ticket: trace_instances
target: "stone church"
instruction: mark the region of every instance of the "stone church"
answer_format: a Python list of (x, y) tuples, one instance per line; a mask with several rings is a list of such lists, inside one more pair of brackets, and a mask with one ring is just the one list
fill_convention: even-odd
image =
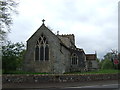
[[(61, 74), (66, 72), (83, 71), (88, 70), (89, 66), (89, 63), (86, 62), (89, 60), (89, 55), (87, 55), (88, 60), (86, 59), (86, 55), (83, 49), (77, 48), (75, 44), (75, 38), (74, 34), (60, 35), (59, 34), (55, 35), (49, 28), (45, 26), (44, 21), (43, 19), (43, 23), (40, 27), (27, 41), (27, 48), (24, 60), (24, 64), (23, 69), (26, 71), (32, 72), (49, 73), (54, 73)], [(94, 57), (94, 62), (96, 58), (97, 57)], [(93, 55), (95, 56), (95, 54)], [(97, 68), (96, 66), (95, 68)]]

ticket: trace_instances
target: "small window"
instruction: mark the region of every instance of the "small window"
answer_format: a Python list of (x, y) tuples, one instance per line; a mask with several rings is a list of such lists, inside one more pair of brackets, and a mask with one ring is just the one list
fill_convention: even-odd
[(77, 65), (78, 63), (78, 57), (76, 53), (73, 53), (71, 57), (71, 64), (73, 65)]

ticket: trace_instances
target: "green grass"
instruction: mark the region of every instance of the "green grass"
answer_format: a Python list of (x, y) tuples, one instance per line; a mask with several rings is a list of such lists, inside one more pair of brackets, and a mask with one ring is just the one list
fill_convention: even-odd
[(35, 73), (31, 72), (19, 71), (8, 71), (2, 74), (49, 74), (47, 73)]
[(65, 73), (68, 74), (111, 74), (120, 73), (120, 70), (113, 70), (107, 69), (109, 70), (98, 70), (85, 72), (75, 72)]

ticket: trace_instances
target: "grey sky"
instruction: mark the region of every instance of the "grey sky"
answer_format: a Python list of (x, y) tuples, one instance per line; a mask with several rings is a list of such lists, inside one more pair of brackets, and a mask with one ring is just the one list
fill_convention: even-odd
[(74, 34), (76, 39), (76, 43), (77, 47), (82, 48), (84, 49), (85, 53), (95, 53), (95, 51), (97, 51), (98, 57), (102, 57), (105, 53), (111, 51), (111, 49), (118, 49), (118, 4), (118, 0), (20, 0), (20, 5), (19, 3), (18, 10), (19, 14), (18, 16), (14, 16), (14, 24), (13, 24), (11, 33), (9, 35), (9, 39), (14, 42), (22, 42), (26, 43), (26, 40), (39, 28), (42, 23), (41, 19), (42, 21), (43, 17), (46, 21), (45, 20), (45, 25), (51, 28), (54, 33), (58, 31), (62, 34)]

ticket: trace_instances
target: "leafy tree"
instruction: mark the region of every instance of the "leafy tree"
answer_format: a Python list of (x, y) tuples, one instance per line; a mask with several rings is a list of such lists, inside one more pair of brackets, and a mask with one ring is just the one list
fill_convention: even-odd
[(104, 60), (101, 68), (104, 69), (114, 69), (112, 61), (111, 61), (107, 59), (105, 60)]
[(98, 57), (96, 60), (98, 64), (98, 68), (100, 68), (100, 59)]
[(114, 64), (114, 60), (117, 59), (119, 59), (118, 55), (118, 51), (116, 50), (111, 49), (111, 52), (107, 53), (104, 57), (104, 59), (107, 59), (111, 61), (113, 65), (114, 69), (119, 69), (119, 65)]
[(118, 59), (119, 61), (118, 68), (120, 71), (120, 53), (118, 53)]
[(18, 13), (16, 11), (16, 6), (19, 4), (14, 0), (0, 0), (0, 41), (4, 40), (7, 34), (7, 32), (11, 31), (10, 30), (10, 26), (12, 23), (12, 15), (11, 17), (12, 13), (16, 13), (14, 12)]
[(15, 44), (10, 42), (9, 40), (7, 44), (8, 45), (2, 46), (2, 53), (3, 51), (2, 60), (2, 69), (3, 69), (5, 73), (9, 71), (13, 71), (21, 67), (23, 58), (23, 55), (25, 51), (25, 47), (23, 43), (15, 43)]
[(113, 58), (112, 52), (107, 53), (104, 57), (104, 59), (112, 60)]
[(102, 69), (103, 62), (106, 60), (102, 59), (99, 63), (100, 70), (101, 69)]

